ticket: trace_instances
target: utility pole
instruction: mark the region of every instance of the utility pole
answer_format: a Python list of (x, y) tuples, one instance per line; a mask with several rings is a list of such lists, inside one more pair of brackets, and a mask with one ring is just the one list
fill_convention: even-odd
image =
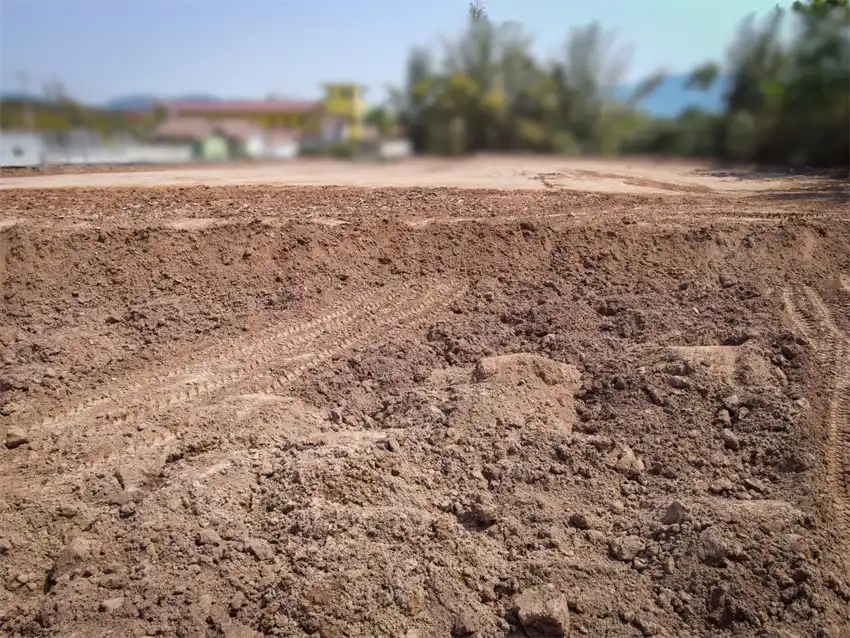
[(29, 76), (27, 72), (21, 71), (19, 74), (19, 78), (21, 85), (21, 90), (23, 99), (24, 127), (29, 130), (34, 129), (34, 121), (32, 109), (31, 97), (28, 92), (29, 82)]

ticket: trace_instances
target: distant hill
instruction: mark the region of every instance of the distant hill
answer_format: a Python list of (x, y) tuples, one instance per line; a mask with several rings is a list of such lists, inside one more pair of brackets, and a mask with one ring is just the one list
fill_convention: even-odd
[[(639, 104), (640, 109), (655, 116), (664, 117), (675, 117), (688, 107), (697, 107), (707, 111), (716, 112), (722, 110), (722, 99), (725, 86), (725, 81), (721, 76), (710, 90), (706, 91), (693, 90), (686, 87), (688, 75), (669, 75), (657, 89)], [(634, 86), (625, 86), (617, 91), (618, 96), (625, 98), (632, 92)]]
[(34, 103), (46, 103), (47, 101), (44, 96), (31, 94), (27, 94), (16, 91), (4, 91), (0, 93), (0, 100), (19, 102), (26, 101)]
[[(668, 76), (658, 89), (638, 104), (640, 109), (652, 115), (662, 117), (675, 117), (688, 107), (695, 107), (709, 111), (718, 111), (722, 109), (722, 97), (725, 83), (721, 77), (709, 91), (690, 90), (686, 87), (687, 75), (678, 74)], [(211, 94), (199, 93), (159, 98), (153, 95), (145, 94), (118, 96), (99, 106), (93, 105), (91, 107), (117, 111), (146, 112), (152, 110), (161, 99), (178, 101), (218, 101), (221, 97)], [(33, 95), (28, 96), (17, 92), (1, 92), (0, 97), (4, 100), (18, 101), (25, 99), (38, 103), (47, 103), (43, 96)], [(635, 87), (626, 85), (618, 88), (614, 93), (621, 98), (626, 98)]]

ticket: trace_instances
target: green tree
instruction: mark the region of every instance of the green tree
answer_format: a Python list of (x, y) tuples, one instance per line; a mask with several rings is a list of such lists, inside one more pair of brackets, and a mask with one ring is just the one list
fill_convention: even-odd
[(395, 126), (395, 119), (391, 111), (386, 106), (374, 106), (368, 110), (364, 118), (365, 123), (375, 127), (382, 136), (390, 135), (393, 131)]

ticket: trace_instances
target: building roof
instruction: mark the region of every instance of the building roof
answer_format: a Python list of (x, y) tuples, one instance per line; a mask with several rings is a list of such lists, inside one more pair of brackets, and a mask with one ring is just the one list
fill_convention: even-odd
[(209, 136), (214, 130), (212, 124), (203, 118), (170, 118), (159, 124), (154, 130), (152, 134), (152, 138), (171, 139), (183, 139), (200, 140)]
[(262, 134), (263, 130), (260, 126), (248, 120), (240, 119), (227, 119), (212, 124), (214, 129), (229, 139), (243, 141)]
[(262, 100), (221, 100), (199, 101), (174, 101), (165, 103), (165, 108), (173, 112), (188, 111), (195, 113), (227, 113), (231, 112), (252, 113), (301, 113), (310, 111), (323, 107), (323, 102), (316, 100), (294, 100), (274, 98)]

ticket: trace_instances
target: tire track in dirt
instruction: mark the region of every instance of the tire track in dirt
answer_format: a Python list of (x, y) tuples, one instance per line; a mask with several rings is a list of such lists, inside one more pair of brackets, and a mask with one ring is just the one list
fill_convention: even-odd
[(817, 355), (824, 365), (830, 396), (826, 412), (827, 444), (826, 456), (827, 466), (827, 488), (835, 506), (839, 538), (841, 545), (839, 550), (843, 556), (850, 545), (850, 337), (843, 334), (834, 321), (829, 309), (815, 290), (808, 286), (803, 286), (799, 306), (793, 299), (795, 295), (788, 289), (783, 294), (789, 314), (798, 329), (808, 331)]
[[(125, 415), (119, 412), (126, 407), (135, 408), (150, 402), (157, 393), (169, 392), (169, 398), (184, 393), (198, 393), (202, 385), (211, 383), (223, 375), (232, 379), (257, 367), (280, 352), (292, 352), (304, 347), (329, 328), (356, 319), (360, 314), (351, 315), (352, 311), (368, 312), (394, 300), (396, 292), (380, 289), (360, 295), (311, 321), (296, 323), (284, 328), (277, 325), (248, 340), (230, 344), (222, 351), (213, 348), (201, 353), (200, 360), (139, 381), (119, 383), (102, 391), (100, 396), (90, 398), (79, 403), (64, 413), (43, 419), (40, 425), (32, 428), (31, 433), (48, 428), (54, 433), (80, 423), (84, 418), (104, 415), (116, 419), (123, 417), (133, 419), (132, 413), (138, 410), (129, 410)], [(219, 373), (209, 371), (219, 365)]]
[(785, 307), (793, 326), (812, 346), (815, 349), (816, 355), (819, 350), (818, 345), (813, 339), (813, 335), (816, 330), (816, 324), (812, 318), (803, 314), (794, 299), (794, 295), (790, 289), (786, 289), (782, 291), (782, 299)]
[[(81, 457), (70, 459), (54, 469), (61, 471), (61, 481), (72, 481), (108, 467), (125, 463), (132, 456), (132, 465), (145, 465), (146, 461), (151, 461), (177, 436), (164, 424), (145, 428), (128, 441), (123, 439), (128, 435), (126, 426), (147, 419), (152, 421), (165, 414), (194, 405), (205, 399), (243, 393), (244, 388), (264, 389), (269, 395), (282, 390), (306, 372), (357, 344), (370, 339), (390, 326), (426, 320), (442, 310), (465, 290), (455, 283), (438, 283), (428, 287), (420, 295), (412, 285), (403, 285), (400, 291), (388, 295), (397, 302), (387, 305), (384, 299), (375, 300), (344, 320), (326, 322), (321, 330), (312, 335), (305, 335), (287, 344), (288, 350), (265, 353), (249, 360), (246, 364), (200, 384), (162, 394), (157, 397), (143, 396), (135, 408), (113, 419), (100, 420), (94, 437), (90, 429), (80, 434), (86, 438), (100, 442), (95, 448), (87, 448)], [(284, 373), (269, 380), (266, 372), (274, 366), (283, 366)], [(63, 447), (74, 449), (76, 439), (73, 435), (70, 440), (63, 440)], [(40, 486), (43, 490), (55, 485), (56, 481), (49, 481)], [(309, 352), (299, 351), (304, 345), (317, 347)], [(84, 465), (75, 471), (71, 466)]]
[[(243, 389), (245, 393), (263, 392), (270, 394), (284, 390), (306, 373), (354, 346), (367, 341), (382, 330), (401, 327), (408, 328), (428, 323), (434, 319), (451, 303), (466, 294), (467, 287), (456, 283), (438, 285), (420, 298), (420, 302), (397, 317), (391, 317), (374, 325), (370, 330), (354, 335), (319, 353), (307, 363), (301, 365), (286, 373), (284, 377), (278, 377), (268, 385), (258, 384), (247, 384)], [(194, 467), (188, 468), (178, 476), (176, 480), (190, 481), (196, 484), (218, 472), (233, 465), (236, 459), (247, 454), (248, 450), (240, 449), (233, 451), (221, 449), (214, 452), (208, 452), (204, 454), (208, 461), (200, 468)], [(348, 435), (357, 435), (349, 431)]]

